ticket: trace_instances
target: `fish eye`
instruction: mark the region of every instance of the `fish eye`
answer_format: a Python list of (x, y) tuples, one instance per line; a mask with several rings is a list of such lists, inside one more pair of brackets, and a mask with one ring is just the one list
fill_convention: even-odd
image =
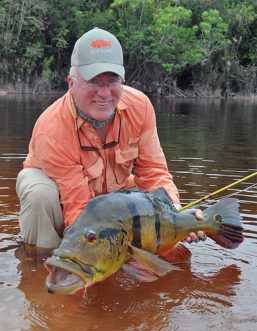
[(85, 237), (88, 241), (89, 242), (94, 242), (96, 239), (96, 233), (92, 231), (88, 231), (87, 233), (86, 231)]

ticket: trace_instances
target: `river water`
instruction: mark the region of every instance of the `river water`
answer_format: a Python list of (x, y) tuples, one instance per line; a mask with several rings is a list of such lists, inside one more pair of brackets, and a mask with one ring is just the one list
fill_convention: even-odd
[[(215, 196), (213, 200), (204, 202), (199, 206), (203, 209), (212, 202), (228, 195), (232, 195), (239, 200), (245, 238), (244, 242), (236, 250), (227, 250), (217, 245), (210, 239), (202, 243), (187, 245), (192, 253), (191, 264), (182, 265), (183, 272), (175, 271), (152, 283), (138, 283), (119, 271), (108, 279), (89, 288), (86, 295), (60, 296), (47, 294), (44, 283), (47, 273), (43, 266), (44, 258), (31, 258), (25, 255), (19, 235), (19, 226), (18, 222), (19, 202), (15, 192), (15, 180), (27, 152), (32, 129), (38, 115), (55, 99), (55, 97), (8, 96), (0, 96), (0, 303), (0, 330), (51, 330), (55, 331), (78, 330), (146, 330), (256, 330), (257, 326), (256, 304), (257, 300), (257, 175)], [(257, 171), (257, 99), (238, 100), (176, 100), (153, 100), (156, 110), (159, 135), (167, 160), (169, 168), (179, 189), (183, 205), (187, 204)]]

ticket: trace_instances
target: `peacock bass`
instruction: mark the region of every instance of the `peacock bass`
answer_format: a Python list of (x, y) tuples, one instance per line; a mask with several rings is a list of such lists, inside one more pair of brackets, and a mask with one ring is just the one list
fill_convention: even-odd
[(191, 232), (203, 231), (218, 244), (229, 249), (236, 248), (243, 240), (243, 232), (237, 200), (230, 198), (221, 200), (204, 211), (202, 221), (197, 220), (194, 216), (186, 211), (178, 212), (174, 207), (171, 199), (164, 188), (159, 188), (152, 193), (134, 190), (121, 190), (98, 196), (90, 200), (83, 211), (73, 224), (65, 229), (64, 236), (59, 248), (55, 249), (52, 256), (45, 261), (45, 266), (49, 273), (46, 280), (46, 287), (49, 293), (64, 294), (72, 294), (105, 279), (120, 269), (140, 281), (151, 281), (177, 268), (174, 264), (188, 261), (191, 255), (190, 251), (180, 242)]

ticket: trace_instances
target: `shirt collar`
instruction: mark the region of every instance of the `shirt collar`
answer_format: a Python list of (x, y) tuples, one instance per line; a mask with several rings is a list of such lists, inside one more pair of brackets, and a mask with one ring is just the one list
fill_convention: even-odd
[[(76, 130), (77, 130), (75, 123), (76, 118), (77, 120), (78, 129), (79, 129), (85, 120), (81, 117), (78, 114), (78, 113), (74, 100), (69, 90), (68, 92), (68, 100), (69, 108), (73, 116), (74, 120), (75, 131)], [(116, 113), (120, 114), (120, 111), (121, 109), (119, 104), (116, 108), (113, 118), (114, 118)]]

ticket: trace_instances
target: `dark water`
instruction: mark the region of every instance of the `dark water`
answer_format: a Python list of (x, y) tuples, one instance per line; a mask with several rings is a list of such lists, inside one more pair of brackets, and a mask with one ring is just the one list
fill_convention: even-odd
[[(181, 267), (184, 271), (174, 271), (168, 275), (151, 283), (139, 283), (120, 272), (89, 289), (86, 295), (79, 294), (72, 296), (55, 296), (47, 293), (44, 286), (46, 272), (43, 267), (43, 259), (32, 259), (24, 254), (19, 236), (18, 216), (19, 204), (15, 191), (15, 180), (28, 149), (28, 144), (34, 122), (39, 115), (54, 99), (43, 98), (0, 96), (0, 289), (0, 330), (103, 330), (220, 330), (256, 330), (257, 326), (256, 306), (257, 300), (257, 195), (256, 176), (217, 195), (215, 199), (231, 194), (239, 200), (244, 227), (245, 241), (238, 249), (229, 251), (216, 245), (209, 239), (203, 243), (188, 245), (192, 253), (192, 263)], [(257, 171), (257, 100), (224, 101), (220, 100), (181, 100), (161, 101), (153, 100), (157, 113), (159, 134), (169, 167), (179, 188), (182, 203), (187, 204)], [(201, 206), (205, 208), (209, 202), (204, 202)]]

